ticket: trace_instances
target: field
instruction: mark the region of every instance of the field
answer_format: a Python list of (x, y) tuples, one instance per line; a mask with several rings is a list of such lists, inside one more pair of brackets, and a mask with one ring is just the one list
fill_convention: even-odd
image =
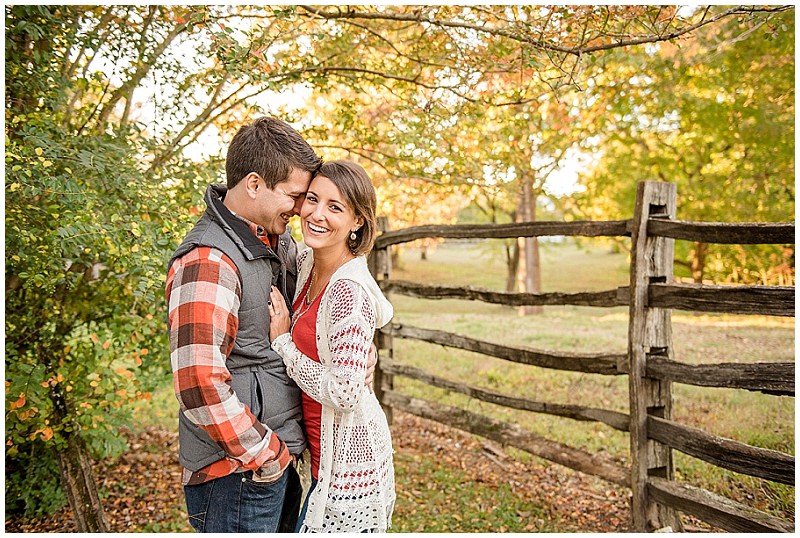
[[(483, 439), (399, 412), (393, 426), (398, 500), (392, 532), (623, 532), (628, 530), (627, 490), (507, 447), (494, 447), (489, 452)], [(177, 461), (176, 403), (169, 380), (136, 413), (138, 421), (127, 433), (132, 449), (117, 461), (100, 461), (96, 467), (108, 520), (114, 531), (183, 532), (191, 530), (186, 522)], [(627, 332), (627, 308), (545, 307), (543, 314), (521, 317), (516, 308), (453, 300), (429, 301), (394, 295), (397, 323), (456, 332), (492, 342), (553, 350), (625, 353)], [(563, 372), (532, 367), (415, 341), (395, 339), (395, 359), (447, 378), (539, 401), (597, 407), (627, 412), (627, 378)], [(794, 453), (794, 399), (733, 390), (700, 388), (675, 383), (674, 388), (674, 420), (756, 446)], [(672, 317), (676, 360), (692, 363), (794, 361), (794, 319), (771, 317), (700, 315), (675, 311)], [(394, 387), (406, 394), (468, 409), (518, 424), (542, 436), (627, 463), (628, 436), (607, 426), (506, 409), (398, 377)], [(504, 289), (505, 270), (499, 240), (480, 243), (448, 243), (429, 253), (425, 262), (414, 247), (403, 250), (392, 278), (422, 282)], [(543, 291), (601, 291), (628, 284), (627, 258), (596, 241), (583, 240), (579, 247), (572, 243), (542, 244)], [(674, 451), (677, 478), (786, 518), (794, 519), (794, 488), (724, 471)], [(13, 532), (68, 532), (74, 529), (68, 508), (47, 519), (6, 521), (6, 529)], [(692, 529), (710, 530), (696, 520), (688, 519)]]
[[(427, 328), (445, 330), (496, 343), (550, 350), (625, 353), (626, 347), (628, 308), (546, 307), (540, 315), (520, 316), (517, 308), (454, 300), (423, 300), (393, 295), (397, 323)], [(570, 403), (627, 412), (627, 378), (555, 371), (523, 365), (412, 340), (395, 339), (395, 359), (447, 378), (539, 401), (566, 404)], [(675, 383), (673, 419), (718, 435), (761, 447), (794, 454), (794, 399), (738, 390), (694, 387)], [(713, 315), (676, 311), (672, 312), (675, 360), (695, 364), (794, 360), (794, 319), (780, 317)], [(508, 421), (551, 439), (626, 462), (628, 457), (628, 435), (603, 425), (507, 409), (398, 377), (394, 388), (409, 395), (458, 406)], [(505, 268), (499, 240), (478, 243), (445, 243), (422, 261), (416, 248), (405, 248), (391, 278), (426, 283), (475, 286), (504, 290)], [(582, 240), (580, 247), (570, 242), (542, 244), (542, 291), (576, 292), (605, 290), (628, 284), (627, 258), (596, 240)], [(714, 467), (674, 451), (677, 478), (786, 518), (794, 518), (794, 488), (762, 481)], [(522, 460), (533, 456), (514, 452)]]

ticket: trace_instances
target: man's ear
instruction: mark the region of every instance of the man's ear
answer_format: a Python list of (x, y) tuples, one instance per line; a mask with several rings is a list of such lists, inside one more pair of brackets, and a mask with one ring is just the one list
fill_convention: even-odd
[(259, 175), (253, 172), (251, 172), (241, 180), (249, 197), (254, 198), (256, 194), (261, 188), (265, 188), (262, 184), (261, 179)]

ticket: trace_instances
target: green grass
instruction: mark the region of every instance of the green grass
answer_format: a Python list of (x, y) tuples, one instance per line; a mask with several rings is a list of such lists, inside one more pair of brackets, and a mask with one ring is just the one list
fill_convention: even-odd
[(138, 420), (131, 428), (135, 430), (146, 427), (155, 427), (167, 431), (178, 432), (178, 416), (179, 404), (176, 398), (171, 381), (159, 387), (153, 392), (150, 400), (143, 400), (134, 404), (134, 416)]
[(513, 494), (511, 484), (495, 486), (477, 482), (459, 469), (439, 465), (431, 458), (398, 453), (395, 457), (397, 502), (391, 532), (531, 532), (530, 521), (541, 521), (536, 532), (554, 532), (558, 531), (540, 506), (525, 501)]
[[(517, 308), (454, 300), (423, 300), (394, 295), (390, 297), (396, 308), (395, 323), (449, 331), (501, 344), (562, 351), (625, 353), (627, 345), (628, 308), (545, 307), (543, 314), (521, 317)], [(557, 371), (522, 365), (413, 340), (395, 339), (395, 359), (447, 378), (539, 401), (590, 406), (628, 412), (627, 378)], [(703, 388), (674, 383), (674, 419), (709, 432), (757, 446), (794, 454), (794, 399), (730, 389)], [(794, 361), (794, 319), (759, 316), (713, 315), (676, 311), (672, 312), (674, 358), (679, 361), (694, 364), (730, 362)], [(442, 403), (460, 406), (511, 422), (557, 441), (627, 462), (629, 436), (603, 425), (511, 410), (398, 377), (394, 386), (404, 393)], [(416, 250), (406, 248), (391, 278), (418, 282), (475, 286), (504, 291), (506, 270), (497, 240), (479, 244), (451, 243), (442, 245), (422, 262)], [(574, 292), (607, 290), (628, 284), (628, 261), (626, 255), (612, 252), (598, 240), (582, 240), (580, 248), (568, 243), (542, 245), (542, 291)], [(785, 517), (794, 517), (794, 488), (768, 483), (712, 466), (674, 451), (677, 474), (683, 480)]]

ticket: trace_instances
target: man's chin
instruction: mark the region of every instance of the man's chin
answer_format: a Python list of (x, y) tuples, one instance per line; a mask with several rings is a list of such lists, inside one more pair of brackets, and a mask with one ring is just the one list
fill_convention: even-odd
[(278, 235), (278, 236), (282, 235), (286, 232), (288, 224), (283, 224), (282, 226), (280, 225), (275, 225), (268, 229), (267, 228), (267, 233), (271, 235)]

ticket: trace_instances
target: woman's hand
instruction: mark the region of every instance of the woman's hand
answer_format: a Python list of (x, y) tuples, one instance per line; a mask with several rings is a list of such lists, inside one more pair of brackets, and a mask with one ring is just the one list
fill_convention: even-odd
[(291, 322), (287, 305), (282, 295), (276, 287), (272, 286), (269, 305), (270, 321), (270, 342), (274, 342), (275, 339), (282, 334), (289, 332)]

